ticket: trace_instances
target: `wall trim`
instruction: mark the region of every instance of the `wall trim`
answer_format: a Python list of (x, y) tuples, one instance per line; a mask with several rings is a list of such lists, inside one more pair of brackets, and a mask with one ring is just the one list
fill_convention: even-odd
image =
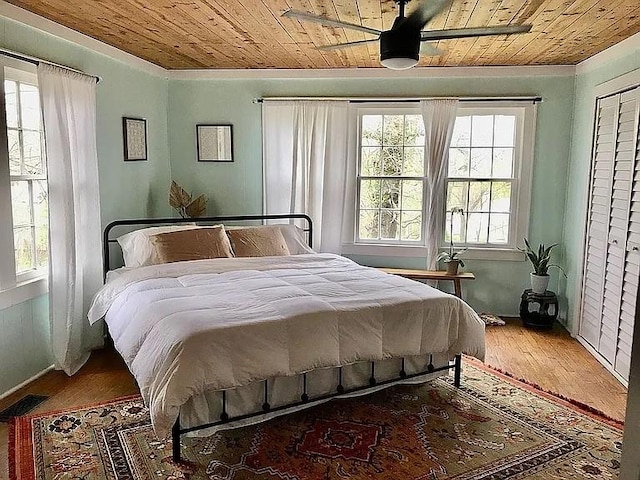
[(169, 80), (241, 79), (335, 79), (354, 78), (358, 79), (367, 78), (436, 78), (469, 77), (481, 78), (498, 77), (549, 76), (575, 76), (575, 65), (554, 65), (544, 66), (533, 65), (531, 66), (484, 66), (462, 67), (419, 67), (401, 71), (396, 71), (383, 68), (347, 68), (325, 69), (208, 69), (186, 70), (167, 70)]
[(162, 67), (88, 36), (38, 15), (9, 3), (3, 0), (0, 0), (0, 15), (10, 19), (53, 35), (64, 40), (66, 40), (129, 65), (145, 72), (166, 78), (168, 71)]
[(640, 50), (640, 32), (634, 35), (602, 51), (583, 61), (576, 65), (576, 74), (580, 75), (603, 66), (607, 63), (621, 57), (630, 52)]
[(7, 397), (28, 385), (30, 383), (36, 380), (50, 371), (54, 369), (54, 365), (51, 365), (29, 378), (18, 385), (5, 392), (0, 394), (0, 400), (1, 400)]

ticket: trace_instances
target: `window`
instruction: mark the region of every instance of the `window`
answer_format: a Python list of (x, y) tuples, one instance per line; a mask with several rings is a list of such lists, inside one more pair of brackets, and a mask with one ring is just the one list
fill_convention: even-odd
[[(450, 148), (446, 185), (442, 194), (445, 199), (446, 219), (441, 238), (443, 246), (451, 240), (450, 222), (452, 221), (454, 245), (469, 247), (468, 258), (522, 258), (516, 250), (517, 241), (527, 234), (529, 217), (530, 185), (535, 124), (535, 105), (504, 101), (500, 102), (466, 102), (459, 105)], [(357, 122), (355, 210), (353, 242), (346, 239), (345, 253), (422, 256), (422, 252), (415, 250), (425, 245), (426, 185), (424, 162), (424, 127), (420, 110), (413, 104), (400, 104), (388, 107), (380, 104), (366, 104), (358, 107), (354, 116)], [(464, 212), (452, 216), (450, 212), (460, 209)]]
[(424, 167), (424, 125), (420, 114), (388, 110), (371, 114), (364, 112), (359, 116), (359, 136), (357, 185), (359, 202), (357, 221), (357, 242), (423, 244), (423, 198), (425, 186)]
[(6, 134), (6, 149), (4, 139), (0, 139), (0, 201), (11, 208), (0, 208), (0, 222), (2, 233), (0, 237), (0, 256), (4, 257), (0, 265), (0, 290), (10, 289), (26, 281), (48, 275), (48, 196), (43, 134), (37, 77), (34, 73), (4, 65), (2, 69), (2, 102), (0, 120), (0, 135)]

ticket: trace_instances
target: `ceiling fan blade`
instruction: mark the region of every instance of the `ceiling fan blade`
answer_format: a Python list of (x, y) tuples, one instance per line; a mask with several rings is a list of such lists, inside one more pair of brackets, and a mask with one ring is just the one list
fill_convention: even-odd
[(416, 8), (406, 17), (405, 21), (400, 23), (399, 28), (409, 28), (413, 30), (422, 30), (429, 21), (443, 10), (452, 0), (421, 0)]
[(373, 42), (378, 42), (377, 38), (373, 39), (349, 42), (337, 44), (329, 45), (318, 46), (317, 49), (319, 50), (328, 51), (340, 49), (355, 46)]
[(421, 44), (420, 49), (420, 55), (423, 56), (439, 56), (443, 54), (445, 52), (442, 50), (437, 48), (430, 43), (426, 42), (425, 42)]
[(317, 23), (328, 26), (343, 28), (347, 28), (356, 30), (375, 35), (380, 35), (381, 31), (376, 29), (337, 20), (304, 12), (292, 10), (291, 9), (286, 11), (282, 14), (283, 17), (294, 18)]
[(424, 41), (459, 38), (498, 35), (505, 35), (521, 33), (526, 33), (530, 31), (532, 27), (531, 25), (510, 25), (506, 26), (486, 27), (468, 28), (452, 29), (425, 31), (421, 32), (421, 40)]

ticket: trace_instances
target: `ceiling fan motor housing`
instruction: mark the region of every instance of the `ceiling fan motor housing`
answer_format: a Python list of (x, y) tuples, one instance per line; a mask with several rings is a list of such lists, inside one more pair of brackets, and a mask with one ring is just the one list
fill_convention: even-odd
[(421, 38), (420, 31), (414, 30), (392, 29), (381, 33), (380, 38), (380, 60), (382, 61), (393, 58), (410, 58), (418, 61), (419, 57)]

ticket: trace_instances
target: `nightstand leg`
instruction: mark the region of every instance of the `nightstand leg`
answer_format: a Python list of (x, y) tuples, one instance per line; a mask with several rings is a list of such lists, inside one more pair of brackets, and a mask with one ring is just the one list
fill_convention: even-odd
[(455, 279), (453, 280), (454, 284), (455, 295), (460, 298), (462, 298), (461, 289), (461, 284), (460, 279)]

